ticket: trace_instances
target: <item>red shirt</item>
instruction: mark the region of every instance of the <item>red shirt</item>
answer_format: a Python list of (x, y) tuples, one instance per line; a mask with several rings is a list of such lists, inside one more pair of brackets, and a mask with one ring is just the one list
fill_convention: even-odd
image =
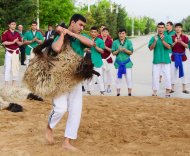
[[(105, 49), (104, 48), (104, 52), (105, 53), (101, 54), (103, 59), (107, 59), (108, 64), (109, 63), (113, 63), (113, 61), (111, 57), (110, 56), (111, 52), (110, 54), (110, 51), (109, 51)], [(113, 47), (112, 46), (112, 42), (113, 43), (112, 39), (109, 35), (106, 40), (103, 42), (105, 42), (105, 46), (109, 48)], [(101, 35), (100, 35), (97, 37), (103, 39)]]
[[(172, 51), (172, 52), (179, 53), (184, 53), (186, 49), (185, 48), (181, 43), (177, 43), (173, 46)], [(188, 44), (189, 40), (187, 36), (182, 34), (181, 33), (180, 37), (183, 42), (187, 44)], [(186, 55), (183, 55), (182, 57), (182, 61), (186, 61), (187, 59)], [(178, 36), (176, 34), (172, 36), (173, 43), (174, 41), (175, 43), (175, 38)], [(171, 60), (174, 61), (174, 56), (172, 53)]]
[[(10, 30), (6, 30), (2, 35), (1, 39), (2, 37), (2, 42), (9, 41), (7, 42), (11, 42), (14, 41), (17, 37), (21, 43), (22, 42), (22, 38), (18, 32), (17, 31), (11, 32)], [(18, 48), (19, 48), (18, 44), (16, 43), (11, 45), (7, 45), (4, 47), (14, 50)], [(8, 51), (11, 53), (13, 53), (13, 51)], [(19, 52), (20, 51), (15, 52), (18, 54)]]

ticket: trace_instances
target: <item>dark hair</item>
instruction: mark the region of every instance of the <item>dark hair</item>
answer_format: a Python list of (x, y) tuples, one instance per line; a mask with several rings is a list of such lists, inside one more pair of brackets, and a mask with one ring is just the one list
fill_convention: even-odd
[(170, 21), (168, 21), (167, 24), (168, 24), (172, 26), (173, 26), (173, 23)]
[(95, 26), (93, 26), (93, 28), (92, 26), (90, 30), (97, 30), (98, 32), (98, 28)]
[(35, 25), (39, 24), (35, 21), (32, 21), (31, 25), (33, 24), (37, 24)]
[(177, 23), (176, 22), (175, 27), (180, 26), (182, 29), (183, 25), (181, 23)]
[(120, 28), (118, 32), (120, 33), (123, 32), (127, 33), (126, 29), (124, 28)]
[(7, 22), (8, 25), (12, 23), (13, 22), (17, 23), (16, 22), (14, 19), (12, 19)]
[(162, 25), (165, 26), (165, 23), (164, 22), (160, 22), (156, 25), (158, 26)]
[(70, 24), (68, 25), (70, 25), (72, 21), (77, 22), (79, 20), (84, 21), (82, 22), (86, 23), (86, 19), (83, 15), (79, 14), (75, 14), (71, 17), (70, 22)]
[(109, 31), (109, 29), (105, 27), (105, 28), (102, 29), (102, 31), (106, 31), (105, 30)]

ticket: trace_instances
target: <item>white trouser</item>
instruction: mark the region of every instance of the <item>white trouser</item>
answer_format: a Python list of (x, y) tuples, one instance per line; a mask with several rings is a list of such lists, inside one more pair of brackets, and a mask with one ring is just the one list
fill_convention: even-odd
[(16, 51), (12, 52), (14, 53), (11, 53), (7, 51), (6, 50), (5, 59), (5, 64), (4, 62), (5, 68), (5, 81), (10, 81), (12, 75), (12, 80), (18, 80), (19, 72), (19, 54), (16, 54)]
[[(126, 74), (124, 74), (123, 73), (122, 78), (124, 77), (126, 81), (127, 85), (128, 88), (132, 88), (132, 68), (126, 68)], [(116, 69), (116, 84), (116, 88), (119, 89), (123, 86), (122, 83), (122, 79), (118, 78), (118, 74), (117, 73), (118, 73), (118, 69)]]
[(102, 72), (103, 77), (104, 85), (107, 84), (107, 85), (111, 85), (112, 83), (112, 79), (111, 66), (112, 64), (106, 62), (108, 61), (103, 59), (104, 66), (103, 67), (103, 74)]
[[(179, 68), (178, 70), (175, 66), (175, 64), (173, 61), (171, 64), (171, 74), (172, 74), (171, 78), (171, 82), (172, 84), (176, 84), (179, 79)], [(184, 76), (180, 78), (182, 83), (183, 84), (187, 84), (187, 77), (186, 72), (187, 74), (187, 63), (188, 62), (184, 61), (181, 63), (183, 64)]]
[[(161, 71), (160, 74), (160, 76), (164, 77), (163, 76), (163, 71)], [(172, 54), (173, 53), (169, 53), (169, 57), (171, 58)], [(171, 64), (170, 63), (170, 65), (171, 65)], [(171, 67), (170, 68), (171, 70)], [(171, 72), (171, 71), (170, 70), (170, 72)]]
[(82, 107), (82, 93), (81, 84), (76, 85), (74, 88), (71, 92), (64, 94), (58, 96), (53, 98), (53, 108), (49, 116), (49, 124), (50, 128), (54, 128), (56, 125), (61, 119), (65, 113), (66, 112), (68, 111), (68, 117), (66, 125), (65, 134), (64, 136), (71, 139), (76, 139), (81, 117)]
[(152, 89), (155, 90), (159, 90), (159, 84), (160, 86), (159, 80), (161, 72), (163, 73), (163, 77), (165, 78), (165, 88), (167, 89), (171, 89), (171, 75), (170, 64), (153, 64), (152, 71)]
[[(97, 77), (96, 75), (92, 76), (98, 79), (97, 80), (99, 87), (100, 91), (105, 91), (104, 87), (103, 78), (103, 71), (102, 67), (98, 68), (94, 67), (94, 70), (100, 73), (100, 76)], [(86, 87), (87, 91), (90, 91), (92, 86), (92, 81), (93, 79), (89, 80), (87, 80), (87, 86)]]

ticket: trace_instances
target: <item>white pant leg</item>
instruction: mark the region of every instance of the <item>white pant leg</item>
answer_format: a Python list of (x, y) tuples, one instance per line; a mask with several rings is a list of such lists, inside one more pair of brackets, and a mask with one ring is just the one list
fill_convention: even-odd
[(183, 65), (184, 75), (181, 79), (182, 84), (187, 84), (188, 83), (187, 80), (187, 69), (188, 71), (187, 65), (187, 61), (183, 61), (182, 63)]
[(26, 58), (25, 63), (27, 67), (29, 64), (30, 59), (30, 55), (26, 55)]
[[(104, 85), (107, 84), (107, 85), (111, 85), (112, 83), (112, 75), (111, 70), (103, 70), (103, 75)], [(109, 67), (110, 69), (112, 68), (110, 67)], [(109, 64), (109, 66), (110, 66), (110, 65)]]
[(105, 91), (104, 87), (103, 76), (103, 71), (102, 67), (98, 68), (94, 68), (94, 70), (100, 73), (100, 76), (97, 77), (97, 79), (100, 91)]
[(162, 67), (163, 75), (165, 78), (165, 85), (166, 89), (171, 89), (171, 68), (170, 70), (171, 65), (169, 64), (162, 64)]
[(80, 123), (81, 116), (82, 110), (82, 95), (81, 84), (79, 84), (69, 93), (68, 100), (68, 117), (66, 125), (65, 133), (65, 137), (72, 139), (76, 139), (77, 138), (77, 134)]
[(171, 84), (176, 84), (179, 76), (179, 71), (175, 66), (175, 62), (171, 62)]
[(16, 82), (19, 78), (19, 65), (20, 67), (19, 62), (19, 54), (15, 54), (17, 53), (15, 51), (12, 55), (11, 64), (12, 78), (12, 80), (16, 80)]
[(152, 89), (155, 90), (159, 90), (159, 79), (161, 71), (161, 65), (163, 64), (153, 64), (152, 69)]
[(4, 62), (5, 66), (5, 81), (10, 81), (11, 77), (11, 62), (12, 54), (7, 51), (6, 50), (5, 59), (5, 64)]
[(52, 103), (53, 101), (53, 108), (49, 116), (49, 121), (48, 121), (50, 128), (54, 128), (56, 125), (61, 119), (67, 110), (68, 100), (68, 94), (64, 94), (57, 96), (53, 98)]
[(115, 84), (117, 89), (120, 89), (122, 85), (122, 79), (118, 78), (118, 69), (116, 69), (116, 73), (115, 71), (116, 75), (115, 83), (117, 84)]
[(126, 68), (126, 75), (125, 75), (127, 86), (128, 88), (132, 88), (132, 68)]

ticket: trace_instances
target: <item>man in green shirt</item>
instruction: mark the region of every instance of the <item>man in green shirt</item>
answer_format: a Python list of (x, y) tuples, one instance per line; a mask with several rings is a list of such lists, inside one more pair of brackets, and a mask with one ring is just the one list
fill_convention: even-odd
[(149, 44), (148, 46), (150, 50), (154, 50), (153, 53), (153, 59), (152, 78), (152, 82), (153, 96), (157, 96), (157, 92), (159, 89), (159, 81), (160, 73), (163, 72), (163, 76), (165, 77), (166, 97), (168, 97), (170, 96), (171, 84), (171, 75), (170, 64), (171, 62), (170, 57), (169, 55), (172, 43), (172, 39), (170, 36), (164, 35), (165, 24), (163, 22), (159, 22), (157, 26), (157, 30), (158, 34), (157, 34), (150, 39)]
[[(48, 127), (47, 125), (46, 134), (46, 138), (48, 142), (52, 144), (54, 142), (53, 135), (53, 129), (61, 119), (65, 113), (66, 112), (68, 111), (68, 117), (66, 126), (65, 131), (65, 139), (62, 147), (72, 151), (76, 151), (77, 149), (69, 143), (71, 139), (76, 139), (81, 117), (82, 107), (82, 88), (81, 84), (76, 85), (71, 92), (65, 94), (61, 94), (53, 98), (53, 108), (49, 116)], [(56, 30), (59, 34), (58, 38), (55, 39), (52, 45), (52, 48), (55, 52), (60, 53), (62, 49), (62, 47), (64, 43), (64, 39), (65, 35), (69, 35), (74, 38), (70, 41), (73, 49), (78, 55), (83, 56), (85, 47), (90, 47), (94, 45), (93, 41), (84, 36), (80, 35), (81, 32), (84, 28), (86, 21), (85, 17), (79, 14), (75, 14), (70, 18), (70, 23), (68, 29), (62, 28), (64, 27), (58, 26), (57, 25)]]
[(112, 45), (112, 49), (113, 55), (116, 55), (116, 59), (114, 63), (115, 69), (116, 67), (117, 75), (116, 82), (117, 92), (117, 96), (120, 96), (120, 90), (122, 83), (122, 75), (124, 74), (128, 88), (128, 95), (131, 96), (132, 88), (132, 70), (131, 70), (133, 65), (132, 61), (130, 59), (130, 55), (134, 54), (133, 53), (133, 47), (132, 42), (128, 39), (126, 37), (126, 29), (120, 29), (118, 35), (119, 35), (119, 39), (115, 40)]
[[(164, 35), (167, 35), (171, 37), (174, 35), (175, 35), (175, 31), (173, 29), (173, 23), (170, 21), (168, 21), (166, 25), (166, 30), (164, 31)], [(170, 51), (171, 51), (171, 50), (170, 49)]]
[[(98, 36), (98, 28), (96, 27), (92, 27), (90, 31), (90, 39), (94, 42), (94, 46), (89, 49), (90, 48), (86, 48), (85, 50), (86, 52), (91, 54), (91, 58), (92, 62), (94, 65), (94, 70), (100, 73), (100, 76), (97, 77), (97, 81), (99, 86), (101, 96), (102, 94), (103, 96), (105, 89), (104, 90), (103, 73), (103, 63), (101, 54), (104, 52), (105, 44), (104, 46), (104, 41), (96, 36)], [(92, 82), (92, 80), (88, 80), (87, 83), (87, 93), (90, 94), (92, 93), (90, 93)]]
[(27, 31), (24, 35), (23, 41), (24, 39), (24, 44), (26, 44), (27, 45), (25, 49), (26, 57), (26, 65), (30, 64), (29, 63), (29, 60), (34, 57), (33, 56), (34, 54), (32, 53), (33, 49), (34, 48), (38, 46), (38, 45), (43, 43), (44, 39), (44, 38), (41, 32), (37, 30), (37, 22), (35, 21), (33, 21), (31, 25), (31, 30)]
[[(166, 25), (166, 30), (164, 31), (164, 35), (167, 35), (171, 37), (174, 35), (175, 35), (175, 31), (173, 29), (173, 23), (170, 21), (168, 21)], [(163, 77), (163, 73), (161, 70), (160, 81), (159, 81), (161, 84), (162, 75)], [(173, 49), (169, 49), (170, 55), (171, 58), (172, 50)]]

